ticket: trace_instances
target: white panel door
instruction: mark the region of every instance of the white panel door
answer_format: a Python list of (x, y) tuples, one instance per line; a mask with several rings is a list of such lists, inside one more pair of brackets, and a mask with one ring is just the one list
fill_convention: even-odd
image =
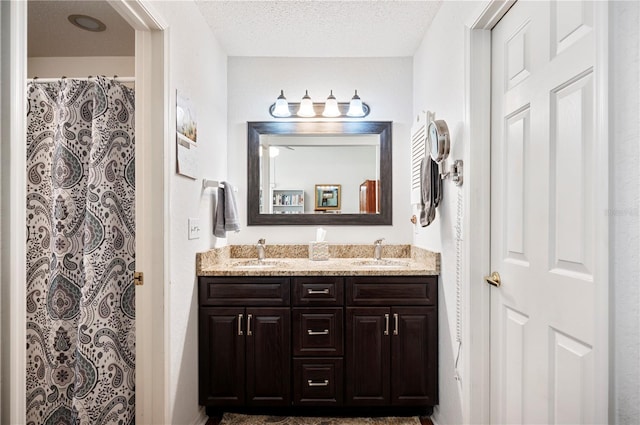
[(593, 176), (597, 174), (598, 163), (594, 154), (595, 126), (594, 81), (595, 46), (593, 2), (572, 1), (552, 2), (518, 1), (492, 30), (491, 249), (491, 267), (501, 275), (502, 286), (491, 289), (491, 418), (493, 424), (594, 424), (596, 405), (607, 401), (596, 399), (594, 346), (597, 326), (596, 286), (606, 284), (595, 280), (595, 214), (598, 196)]

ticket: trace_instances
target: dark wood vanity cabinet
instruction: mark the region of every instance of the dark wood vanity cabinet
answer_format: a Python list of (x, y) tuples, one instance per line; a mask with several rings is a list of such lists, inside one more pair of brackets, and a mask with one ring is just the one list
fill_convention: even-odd
[(437, 373), (438, 366), (437, 291), (435, 278), (360, 276), (347, 278), (346, 339), (346, 403), (353, 405), (433, 406), (438, 403)]
[(328, 276), (308, 277), (292, 278), (293, 292), (293, 333), (293, 402), (294, 406), (343, 406), (344, 366), (344, 277)]
[(347, 404), (367, 406), (405, 405), (410, 406), (437, 405), (437, 328), (434, 308), (402, 307), (347, 307), (347, 337), (346, 390)]
[(200, 307), (199, 311), (200, 403), (206, 406), (321, 406), (334, 407), (381, 406), (429, 407), (438, 404), (438, 374), (437, 277), (395, 276), (360, 276), (352, 277), (326, 276), (308, 277), (256, 278), (201, 277), (199, 283)]
[[(290, 328), (289, 278), (205, 278), (200, 280), (199, 337), (199, 403), (206, 406), (285, 406), (290, 404), (291, 345)], [(264, 307), (260, 305), (279, 305), (287, 307)], [(226, 307), (242, 303), (246, 305), (234, 307)]]

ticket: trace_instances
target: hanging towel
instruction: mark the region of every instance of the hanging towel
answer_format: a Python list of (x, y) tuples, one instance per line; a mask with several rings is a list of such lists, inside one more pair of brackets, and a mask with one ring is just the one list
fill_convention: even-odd
[(234, 231), (238, 232), (240, 230), (239, 219), (234, 189), (232, 185), (226, 182), (221, 182), (223, 186), (218, 188), (218, 198), (216, 208), (216, 212), (214, 220), (214, 236), (222, 238), (226, 238), (226, 231)]
[(439, 204), (442, 198), (442, 182), (439, 175), (439, 170), (438, 165), (428, 156), (421, 160), (420, 177), (421, 208), (420, 211), (420, 223), (423, 228), (432, 223), (435, 218), (436, 212), (436, 208)]

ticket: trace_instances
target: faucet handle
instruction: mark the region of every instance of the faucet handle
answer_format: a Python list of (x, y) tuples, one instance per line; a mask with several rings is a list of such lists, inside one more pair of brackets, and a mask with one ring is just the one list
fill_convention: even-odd
[(381, 245), (382, 243), (385, 239), (386, 238), (380, 238), (374, 241), (375, 246), (376, 245)]
[(264, 238), (260, 238), (257, 243), (261, 245), (264, 245), (266, 241), (265, 240)]

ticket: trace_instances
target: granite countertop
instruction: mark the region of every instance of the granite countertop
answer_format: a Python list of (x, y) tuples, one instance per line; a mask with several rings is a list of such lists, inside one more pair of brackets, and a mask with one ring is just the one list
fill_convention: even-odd
[(330, 259), (322, 261), (313, 261), (308, 258), (308, 247), (304, 245), (268, 245), (266, 251), (266, 259), (261, 263), (256, 260), (255, 246), (251, 245), (236, 245), (217, 248), (196, 255), (196, 272), (198, 276), (354, 276), (377, 275), (381, 276), (416, 275), (438, 275), (440, 271), (440, 255), (423, 249), (408, 245), (383, 245), (382, 261), (373, 261), (373, 245), (329, 245)]

